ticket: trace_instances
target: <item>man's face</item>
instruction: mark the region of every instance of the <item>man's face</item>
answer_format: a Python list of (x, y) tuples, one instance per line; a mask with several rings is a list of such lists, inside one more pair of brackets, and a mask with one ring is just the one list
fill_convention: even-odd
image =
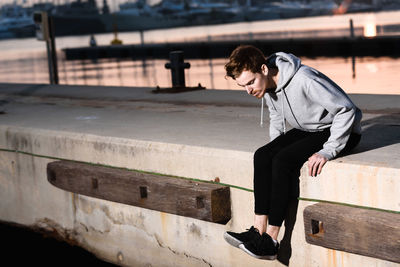
[(262, 98), (266, 92), (267, 84), (267, 76), (263, 73), (265, 72), (258, 73), (254, 73), (248, 70), (245, 70), (235, 79), (238, 85), (245, 88), (248, 94), (254, 96), (258, 98)]

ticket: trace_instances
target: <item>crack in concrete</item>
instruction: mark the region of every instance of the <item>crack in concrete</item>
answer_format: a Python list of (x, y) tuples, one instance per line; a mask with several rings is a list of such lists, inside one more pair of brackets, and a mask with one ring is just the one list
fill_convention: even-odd
[(93, 232), (101, 234), (106, 234), (110, 232), (112, 230), (108, 230), (102, 231), (93, 227), (94, 226), (88, 226), (81, 222), (79, 222), (79, 226), (80, 226), (87, 232)]
[[(99, 210), (99, 211), (103, 212), (104, 216), (114, 225), (116, 225), (132, 227), (142, 232), (146, 235), (151, 239), (155, 240), (160, 248), (167, 249), (174, 254), (178, 256), (183, 256), (203, 263), (210, 267), (212, 267), (212, 264), (202, 258), (197, 257), (189, 254), (185, 252), (180, 252), (175, 250), (169, 246), (165, 245), (157, 235), (158, 234), (149, 233), (146, 229), (144, 223), (144, 215), (140, 212), (133, 218), (127, 218), (121, 214), (116, 214), (119, 216), (112, 215), (109, 207), (96, 203), (89, 203), (89, 201), (80, 197), (74, 198), (75, 205), (76, 210), (74, 211), (80, 210), (85, 213), (88, 213), (87, 205), (91, 205), (91, 214), (95, 208)], [(75, 221), (75, 223), (80, 225), (87, 232), (92, 231), (97, 232), (103, 234), (111, 231), (101, 231), (91, 226), (87, 226), (82, 222)]]
[(167, 249), (173, 253), (173, 254), (181, 256), (183, 255), (184, 256), (187, 258), (196, 259), (194, 260), (200, 261), (206, 264), (211, 267), (213, 265), (204, 259), (196, 257), (192, 255), (190, 255), (185, 252), (179, 252), (175, 250), (168, 246), (164, 245), (161, 241), (157, 236), (157, 235), (152, 236), (154, 237), (160, 247), (163, 248)]
[(64, 241), (71, 245), (75, 246), (80, 244), (81, 240), (80, 236), (79, 235), (75, 229), (67, 229), (62, 226), (56, 222), (48, 218), (41, 218), (43, 219), (38, 219), (34, 224), (29, 227), (35, 231), (42, 233), (43, 235), (52, 237), (58, 240)]

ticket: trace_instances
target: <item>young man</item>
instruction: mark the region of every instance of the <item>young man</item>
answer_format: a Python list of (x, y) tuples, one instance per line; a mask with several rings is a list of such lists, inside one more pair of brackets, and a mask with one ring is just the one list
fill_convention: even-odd
[[(256, 151), (254, 155), (254, 187), (255, 209), (254, 225), (248, 230), (242, 233), (226, 232), (223, 237), (230, 244), (243, 250), (252, 256), (261, 259), (271, 260), (276, 259), (279, 246), (277, 239), (279, 231), (285, 217), (288, 204), (291, 196), (298, 196), (299, 192), (293, 189), (293, 183), (297, 183), (302, 165), (308, 160), (309, 176), (315, 176), (321, 173), (322, 168), (326, 162), (353, 148), (359, 143), (361, 136), (361, 129), (360, 124), (362, 113), (352, 102), (343, 90), (326, 76), (313, 68), (301, 64), (300, 59), (291, 54), (280, 52), (273, 54), (266, 59), (260, 50), (252, 46), (239, 46), (232, 53), (225, 67), (227, 75), (232, 78), (251, 95), (267, 101), (270, 117), (270, 142)], [(294, 128), (286, 132), (286, 122)]]

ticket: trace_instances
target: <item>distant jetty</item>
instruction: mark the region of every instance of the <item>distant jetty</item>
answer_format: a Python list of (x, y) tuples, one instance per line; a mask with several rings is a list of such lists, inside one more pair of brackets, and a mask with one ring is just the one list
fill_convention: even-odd
[(371, 38), (363, 37), (349, 38), (351, 37), (335, 38), (303, 39), (292, 39), (233, 41), (200, 42), (180, 43), (156, 44), (107, 46), (87, 47), (70, 48), (64, 49), (65, 55), (67, 60), (81, 60), (90, 59), (113, 58), (150, 59), (167, 59), (170, 51), (180, 50), (184, 52), (185, 58), (195, 59), (224, 58), (228, 57), (232, 50), (237, 46), (241, 44), (251, 44), (256, 46), (265, 51), (289, 51), (297, 55), (313, 57), (322, 56), (332, 57), (369, 56), (383, 56), (400, 57), (400, 36), (384, 36)]

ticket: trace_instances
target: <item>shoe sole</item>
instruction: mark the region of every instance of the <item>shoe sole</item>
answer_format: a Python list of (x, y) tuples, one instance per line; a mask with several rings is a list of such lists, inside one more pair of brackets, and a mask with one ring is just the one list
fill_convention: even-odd
[(239, 248), (251, 256), (258, 259), (265, 260), (275, 260), (277, 257), (277, 255), (267, 255), (263, 256), (257, 255), (253, 253), (245, 247), (243, 243), (239, 245)]
[(244, 243), (230, 235), (226, 232), (224, 234), (224, 238), (226, 242), (233, 246), (237, 248), (239, 248), (239, 244), (240, 245)]

